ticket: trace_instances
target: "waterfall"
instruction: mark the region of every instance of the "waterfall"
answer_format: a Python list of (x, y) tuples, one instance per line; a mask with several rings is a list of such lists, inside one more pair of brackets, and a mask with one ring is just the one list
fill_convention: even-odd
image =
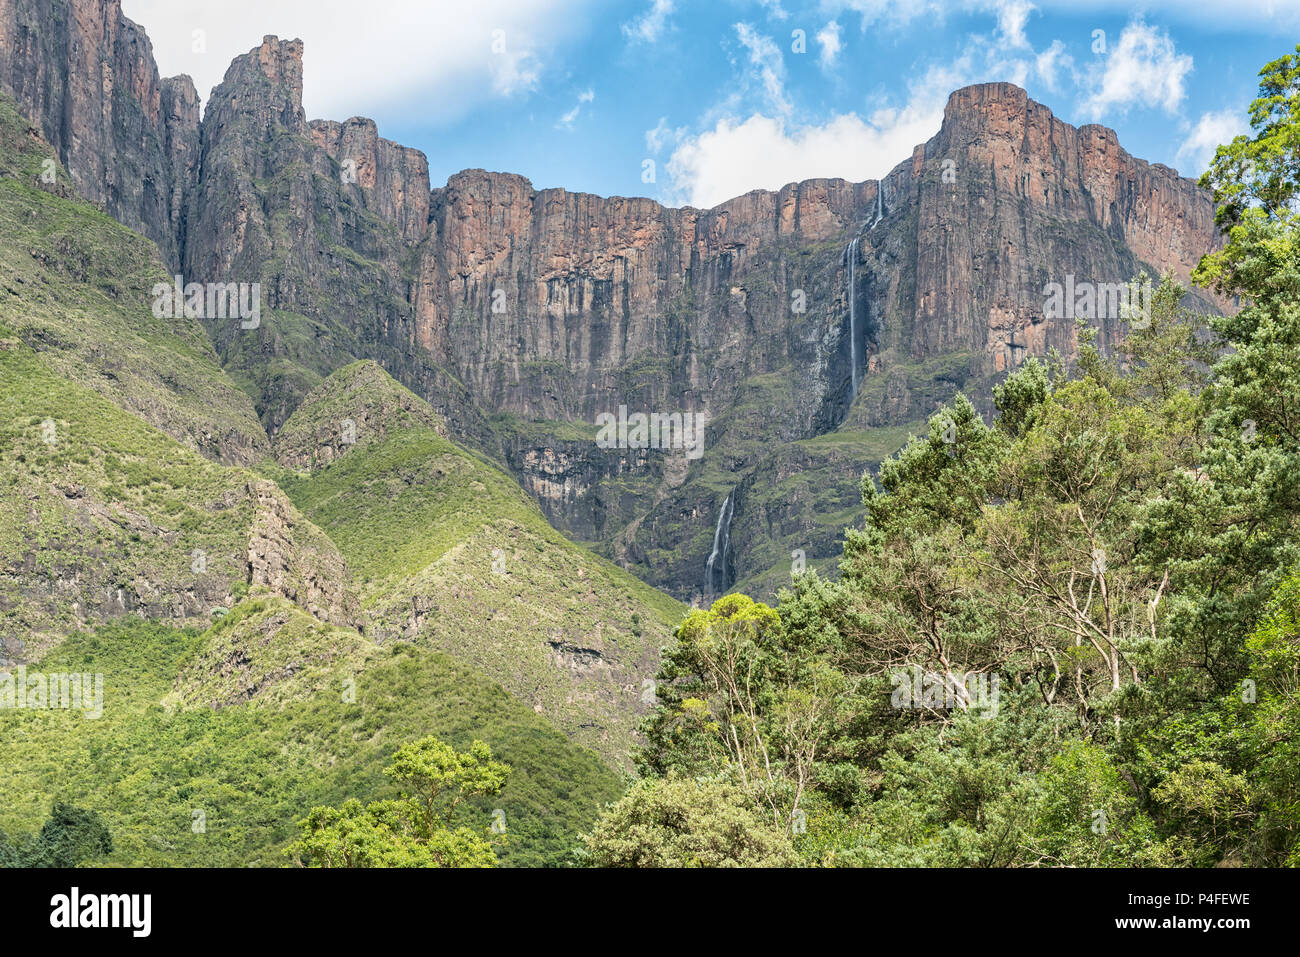
[(845, 253), (848, 264), (848, 289), (847, 293), (850, 324), (852, 396), (855, 399), (858, 388), (858, 369), (856, 319), (856, 262), (858, 257), (859, 239), (855, 237), (850, 243)]
[(730, 546), (730, 526), (734, 509), (732, 502), (732, 495), (727, 495), (718, 518), (712, 550), (706, 563), (706, 573), (705, 594), (710, 597), (718, 593), (714, 586), (715, 564), (721, 557), (721, 590), (725, 592), (727, 571), (726, 559)]
[(877, 182), (877, 208), (875, 217), (869, 228), (872, 229), (884, 218), (884, 208), (883, 193), (885, 189), (885, 182), (883, 179)]

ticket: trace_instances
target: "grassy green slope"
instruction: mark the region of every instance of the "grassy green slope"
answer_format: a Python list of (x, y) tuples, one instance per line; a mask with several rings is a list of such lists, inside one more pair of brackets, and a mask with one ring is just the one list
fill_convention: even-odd
[[(135, 612), (179, 621), (207, 619), (213, 607), (228, 604), (237, 585), (245, 580), (247, 545), (256, 510), (246, 490), (253, 474), (211, 463), (89, 389), (62, 376), (0, 324), (0, 533), (0, 651), (12, 657), (37, 656), (71, 629)], [(197, 552), (204, 558), (196, 572)]]
[[(277, 470), (273, 474), (297, 506), (336, 541), (358, 580), (368, 637), (408, 639), (433, 645), (473, 663), (581, 742), (617, 762), (625, 761), (640, 714), (648, 709), (643, 683), (653, 677), (659, 652), (682, 614), (682, 605), (555, 532), (516, 482), (486, 459), (446, 439), (426, 405), (369, 361), (342, 368), (314, 391), (288, 421), (276, 442), (282, 462), (326, 462), (313, 471)], [(337, 440), (346, 419), (355, 425), (355, 444), (341, 447)]]
[(74, 196), (66, 172), (55, 165), (53, 151), (0, 93), (0, 292), (0, 320), (13, 335), (39, 352), (58, 375), (89, 388), (161, 429), (188, 447), (225, 462), (247, 464), (266, 456), (269, 443), (249, 399), (222, 371), (207, 335), (197, 319), (156, 318), (152, 312), (154, 284), (169, 281), (155, 246)]
[(33, 352), (0, 323), (0, 533), (0, 661), (37, 658), (73, 629), (95, 626), (129, 614), (181, 624), (207, 623), (215, 609), (229, 606), (252, 584), (262, 584), (333, 621), (351, 622), (355, 611), (346, 564), (329, 538), (299, 514), (275, 484), (245, 468), (220, 465), (197, 454), (97, 393), (51, 369), (47, 354)]
[[(91, 720), (76, 712), (0, 711), (0, 829), (15, 833), (38, 828), (53, 799), (66, 799), (101, 812), (113, 832), (115, 851), (106, 864), (161, 866), (284, 866), (284, 848), (296, 835), (294, 824), (314, 805), (396, 796), (381, 771), (399, 745), (431, 733), (461, 748), (480, 738), (514, 768), (503, 794), (468, 806), (462, 822), (486, 829), (494, 809), (504, 810), (507, 831), (499, 855), (504, 865), (565, 864), (578, 835), (621, 790), (620, 778), (592, 752), (576, 746), (498, 685), (444, 653), (402, 642), (380, 649), (355, 634), (323, 626), (284, 601), (255, 596), (206, 633), (131, 620), (69, 639), (40, 664), (42, 671), (104, 674), (103, 718)], [(280, 678), (246, 703), (213, 709), (204, 703), (215, 696), (241, 698), (247, 689), (212, 665), (238, 646), (251, 661), (243, 677)], [(283, 621), (284, 641), (248, 642), (273, 621)]]
[[(0, 662), (41, 661), (41, 669), (103, 672), (108, 700), (101, 721), (64, 713), (0, 710), (0, 826), (12, 832), (36, 827), (55, 799), (66, 798), (101, 811), (114, 829), (119, 864), (280, 864), (295, 821), (313, 805), (392, 795), (382, 769), (400, 744), (432, 732), (461, 747), (481, 737), (515, 768), (505, 794), (467, 812), (477, 825), (497, 806), (507, 814), (506, 864), (563, 863), (579, 833), (621, 789), (620, 777), (600, 755), (577, 744), (475, 667), (426, 642), (379, 645), (352, 628), (351, 575), (334, 543), (297, 511), (274, 482), (243, 467), (272, 451), (247, 398), (218, 367), (200, 326), (186, 320), (156, 319), (149, 309), (152, 284), (165, 280), (154, 248), (75, 198), (61, 169), (43, 181), (50, 150), (6, 103), (0, 102), (0, 573)], [(456, 586), (445, 578), (433, 588), (405, 587), (403, 571), (425, 571), (446, 552), (489, 547), (465, 522), (487, 529), (503, 515), (543, 550), (576, 556), (507, 477), (442, 438), (440, 420), (407, 392), (373, 421), (357, 414), (364, 443), (392, 431), (386, 447), (446, 463), (445, 481), (422, 491), (411, 517), (440, 529), (427, 543), (420, 525), (398, 535), (399, 508), (334, 528), (360, 559), (373, 609), (397, 596), (457, 604)], [(584, 554), (566, 573), (613, 597), (593, 622), (619, 624), (609, 646), (634, 644), (647, 675), (677, 609), (672, 601)], [(500, 635), (490, 617), (459, 620), (457, 650), (487, 647)], [(606, 717), (571, 689), (556, 706), (590, 729), (603, 729)], [(365, 473), (337, 472), (330, 494), (357, 504), (373, 492)], [(615, 760), (624, 756), (639, 686), (616, 700)], [(286, 430), (281, 442), (318, 449), (322, 437)], [(326, 402), (298, 417), (301, 426), (313, 410), (327, 422), (338, 417)], [(206, 832), (191, 830), (194, 811), (206, 814)], [(389, 561), (392, 543), (402, 544), (401, 562)], [(362, 374), (353, 385), (364, 392), (373, 384)], [(376, 614), (380, 636), (391, 616)]]

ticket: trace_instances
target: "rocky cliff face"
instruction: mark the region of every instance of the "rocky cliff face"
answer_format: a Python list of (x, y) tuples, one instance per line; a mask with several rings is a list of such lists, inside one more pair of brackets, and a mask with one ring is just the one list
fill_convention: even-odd
[[(665, 209), (647, 201), (535, 191), (516, 176), (462, 173), (433, 195), (437, 287), (444, 297), (417, 310), (418, 333), (474, 394), (527, 420), (587, 421), (622, 404), (647, 411), (704, 410), (713, 420), (704, 460), (674, 471), (662, 453), (596, 449), (553, 428), (551, 441), (522, 441), (518, 430), (503, 441), (506, 459), (554, 520), (684, 598), (706, 590), (702, 574), (729, 494), (734, 566), (723, 579), (778, 584), (770, 570), (838, 554), (837, 538), (815, 516), (853, 517), (857, 477), (905, 439), (906, 431), (963, 388), (987, 411), (992, 382), (1032, 354), (1077, 352), (1075, 321), (1044, 314), (1048, 282), (1123, 284), (1142, 270), (1186, 280), (1199, 257), (1217, 243), (1211, 202), (1193, 181), (1129, 156), (1107, 128), (1069, 126), (1009, 83), (958, 90), (949, 101), (942, 130), (878, 183), (810, 182), (746, 195), (709, 211)], [(1122, 324), (1115, 313), (1096, 319), (1103, 347), (1112, 343)], [(847, 441), (793, 446), (833, 432)]]
[(160, 80), (148, 37), (140, 27), (122, 15), (119, 0), (0, 0), (0, 88), (9, 93), (55, 148), (80, 194), (123, 223), (156, 241), (168, 265), (180, 266), (185, 197), (194, 181), (199, 122), (198, 99), (189, 77)]
[[(1080, 281), (1107, 283), (1128, 281), (1141, 266), (1172, 272), (1186, 284), (1191, 268), (1216, 242), (1212, 202), (1198, 186), (1169, 168), (1134, 159), (1120, 147), (1114, 131), (1099, 126), (1071, 127), (1011, 84), (988, 84), (959, 90), (950, 97), (941, 131), (889, 177), (887, 193), (907, 247), (891, 249), (890, 237), (868, 229), (861, 252), (868, 309), (891, 317), (882, 332), (882, 346), (903, 349), (916, 360), (957, 350), (974, 350), (981, 372), (1000, 372), (1053, 346), (1069, 356), (1076, 348), (1070, 319), (1044, 319), (1044, 285), (1073, 274)], [(891, 276), (914, 272), (915, 288), (886, 291)]]
[[(588, 421), (623, 404), (659, 409), (715, 409), (744, 377), (792, 360), (804, 366), (818, 360), (805, 326), (789, 308), (789, 295), (808, 249), (841, 236), (874, 198), (875, 185), (820, 181), (791, 185), (778, 193), (754, 192), (710, 211), (665, 208), (648, 199), (606, 198), (557, 190), (535, 191), (522, 177), (473, 171), (459, 174), (433, 196), (433, 226), (439, 240), (422, 263), (422, 278), (434, 294), (421, 300), (416, 332), (473, 390), (495, 406), (532, 418)], [(809, 429), (818, 409), (807, 402), (799, 428)], [(736, 284), (749, 275), (763, 275), (763, 284)]]
[(204, 282), (261, 282), (264, 304), (275, 316), (255, 330), (241, 329), (238, 323), (209, 321), (209, 331), (228, 364), (244, 370), (264, 420), (273, 430), (285, 421), (305, 394), (332, 371), (359, 358), (377, 358), (406, 381), (431, 383), (439, 374), (414, 345), (414, 246), (428, 242), (429, 175), (423, 155), (378, 138), (371, 120), (308, 124), (302, 106), (302, 43), (267, 37), (260, 47), (235, 60), (209, 102), (202, 127), (201, 150), (202, 177), (191, 194), (184, 260), (188, 279)]
[[(704, 571), (729, 496), (732, 554), (717, 585), (769, 583), (794, 551), (824, 565), (838, 553), (837, 536), (814, 516), (853, 521), (856, 477), (904, 440), (906, 431), (963, 388), (987, 411), (991, 384), (1030, 354), (1076, 351), (1074, 320), (1044, 316), (1047, 282), (1123, 283), (1142, 269), (1182, 277), (1217, 240), (1210, 197), (1172, 170), (1128, 156), (1109, 129), (1069, 126), (1011, 84), (984, 84), (953, 93), (940, 132), (878, 182), (811, 181), (744, 195), (711, 210), (668, 209), (650, 200), (539, 190), (517, 175), (467, 170), (431, 191), (423, 155), (382, 139), (370, 120), (308, 122), (302, 108), (302, 44), (271, 37), (232, 64), (196, 131), (197, 104), (182, 81), (157, 81), (145, 38), (107, 1), (63, 0), (66, 19), (38, 16), (33, 0), (0, 0), (6, 83), (55, 133), (89, 194), (176, 252), (191, 281), (262, 283), (267, 315), (257, 330), (214, 319), (207, 327), (227, 368), (248, 388), (272, 433), (327, 374), (359, 358), (374, 359), (445, 418), (452, 433), (508, 465), (554, 523), (682, 598), (705, 590)], [(679, 450), (600, 448), (594, 440), (597, 415), (628, 412), (703, 413), (710, 420), (702, 458)], [(49, 71), (66, 62), (82, 79), (60, 88)], [(109, 77), (131, 96), (105, 97), (90, 77)], [(117, 142), (129, 147), (114, 169), (95, 167)], [(1104, 347), (1121, 328), (1114, 316), (1097, 320)]]

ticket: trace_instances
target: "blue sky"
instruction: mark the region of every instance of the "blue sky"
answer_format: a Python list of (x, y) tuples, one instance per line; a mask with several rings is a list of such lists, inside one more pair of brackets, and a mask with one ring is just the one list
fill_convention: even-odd
[(406, 0), (122, 0), (125, 13), (148, 29), (163, 74), (190, 73), (204, 101), (232, 58), (271, 34), (305, 40), (306, 106), (310, 118), (373, 117), (383, 136), (425, 151), (435, 187), (457, 170), (474, 167), (522, 173), (538, 187), (557, 186), (609, 195), (646, 195), (674, 205), (710, 206), (746, 191), (817, 176), (875, 179), (937, 131), (948, 92), (971, 82), (1014, 81), (1068, 122), (1111, 125), (1130, 153), (1197, 175), (1218, 143), (1246, 130), (1246, 107), (1256, 92), (1258, 69), (1300, 43), (1300, 0), (1151, 0), (1143, 5), (1109, 0), (483, 0), (473, 3)]

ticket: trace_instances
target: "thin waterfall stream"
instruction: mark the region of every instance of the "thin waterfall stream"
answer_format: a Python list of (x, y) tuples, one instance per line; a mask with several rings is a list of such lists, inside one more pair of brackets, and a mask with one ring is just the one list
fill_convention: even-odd
[[(712, 549), (706, 565), (705, 595), (711, 597), (726, 589), (727, 566), (726, 561), (730, 546), (730, 527), (734, 511), (731, 494), (725, 499), (719, 514)], [(721, 588), (715, 588), (715, 568), (720, 560)]]
[(847, 260), (848, 282), (847, 298), (850, 323), (852, 397), (855, 398), (858, 390), (858, 370), (856, 318), (856, 265), (859, 247), (859, 239), (855, 237), (850, 243), (845, 254)]

